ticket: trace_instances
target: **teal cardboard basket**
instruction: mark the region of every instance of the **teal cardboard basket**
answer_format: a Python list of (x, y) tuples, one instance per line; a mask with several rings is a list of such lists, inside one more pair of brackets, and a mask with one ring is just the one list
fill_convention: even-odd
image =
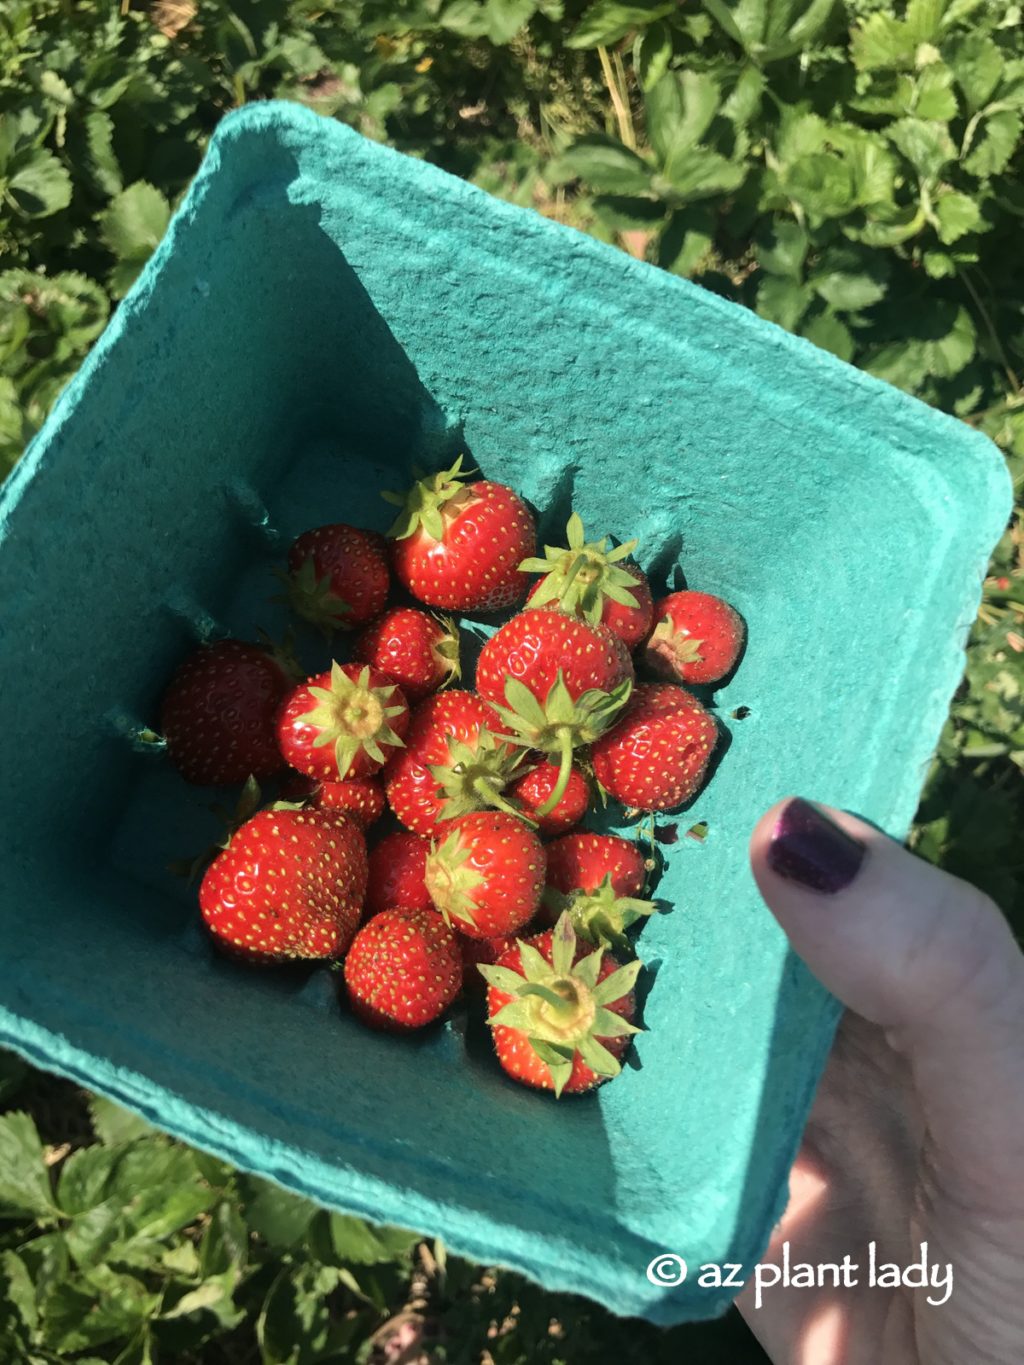
[[(1009, 483), (997, 451), (978, 434), (713, 295), (288, 104), (260, 104), (225, 119), (159, 250), (5, 488), (0, 513), (2, 729), (0, 1044), (130, 1106), (172, 1133), (333, 1207), (442, 1236), (455, 1251), (664, 1324), (723, 1312), (735, 1290), (697, 1287), (701, 1263), (755, 1263), (785, 1202), (789, 1168), (837, 1018), (837, 1005), (793, 956), (754, 889), (745, 849), (756, 816), (792, 791), (859, 811), (896, 836), (905, 834), (955, 682), (989, 550), (1009, 510)], [(729, 742), (710, 786), (679, 822), (708, 821), (707, 841), (670, 844), (659, 893), (673, 907), (644, 926), (639, 948), (651, 968), (642, 1033), (623, 1075), (594, 1096), (557, 1102), (507, 1082), (458, 1013), (444, 1026), (408, 1042), (366, 1032), (337, 1007), (331, 973), (248, 972), (213, 955), (198, 929), (195, 896), (165, 870), (210, 830), (202, 798), (129, 740), (133, 723), (155, 719), (162, 686), (207, 616), (241, 633), (278, 626), (270, 570), (288, 537), (331, 519), (384, 528), (390, 515), (378, 492), (461, 451), (542, 509), (549, 538), (575, 505), (591, 532), (637, 537), (662, 586), (681, 563), (690, 585), (723, 593), (748, 619), (750, 643), (738, 674), (715, 698)], [(648, 1263), (666, 1251), (685, 1258), (692, 1272), (678, 1287), (647, 1277)]]

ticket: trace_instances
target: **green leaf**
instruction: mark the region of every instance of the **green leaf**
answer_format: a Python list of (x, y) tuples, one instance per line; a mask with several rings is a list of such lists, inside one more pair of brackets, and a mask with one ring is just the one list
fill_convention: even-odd
[(87, 151), (87, 165), (92, 179), (99, 190), (109, 196), (117, 195), (124, 186), (119, 165), (113, 149), (113, 120), (105, 111), (93, 110), (85, 120), (85, 127)]
[(905, 24), (912, 40), (916, 44), (929, 43), (936, 39), (939, 33), (948, 0), (909, 0), (906, 12)]
[(131, 1337), (156, 1310), (160, 1295), (148, 1290), (143, 1282), (137, 1278), (100, 1267), (94, 1277), (78, 1282), (53, 1285), (41, 1303), (44, 1342), (49, 1349), (59, 1354), (74, 1353), (110, 1342)]
[(580, 22), (572, 33), (565, 41), (568, 48), (583, 49), (612, 44), (634, 30), (655, 22), (673, 12), (677, 6), (669, 0), (649, 0), (627, 4), (621, 3), (617, 0), (597, 0), (585, 12)]
[(655, 21), (639, 35), (634, 46), (634, 66), (641, 89), (647, 91), (653, 88), (667, 72), (673, 52), (672, 31), (665, 22)]
[(265, 1240), (272, 1249), (285, 1250), (300, 1242), (317, 1210), (316, 1205), (304, 1198), (270, 1182), (248, 1177), (243, 1186), (245, 1197), (243, 1215), (250, 1230)]
[(974, 32), (963, 37), (947, 52), (947, 59), (964, 95), (968, 109), (973, 112), (985, 106), (995, 92), (1003, 72), (1004, 58), (999, 48), (988, 33)]
[(711, 209), (705, 204), (696, 204), (675, 210), (660, 238), (658, 245), (658, 264), (663, 268), (681, 276), (690, 277), (709, 252), (714, 239), (715, 219)]
[(925, 334), (907, 338), (880, 346), (868, 355), (865, 366), (870, 372), (900, 387), (915, 391), (929, 378), (947, 379), (956, 376), (975, 355), (976, 335), (973, 321), (965, 308), (936, 304), (928, 315), (918, 320), (918, 329)]
[(826, 312), (806, 322), (802, 329), (802, 335), (816, 345), (831, 352), (843, 360), (848, 361), (852, 358), (854, 351), (854, 343), (850, 331), (840, 319), (830, 312)]
[(855, 312), (873, 305), (884, 298), (889, 271), (887, 260), (875, 253), (862, 251), (852, 247), (836, 247), (826, 251), (816, 265), (811, 279), (815, 292), (834, 309)]
[(717, 82), (707, 74), (690, 71), (670, 73), (646, 94), (646, 107), (648, 136), (661, 164), (670, 176), (673, 159), (699, 143), (712, 122), (721, 100), (721, 95)]
[(999, 175), (1006, 170), (1020, 142), (1023, 124), (1019, 114), (1011, 110), (1005, 110), (988, 115), (981, 124), (981, 137), (976, 139), (972, 148), (963, 163), (965, 169), (983, 179)]
[(233, 1199), (225, 1199), (213, 1209), (200, 1246), (200, 1261), (201, 1273), (206, 1277), (244, 1268), (248, 1259), (249, 1243), (248, 1229), (240, 1211)]
[[(286, 1266), (271, 1286), (257, 1320), (256, 1331), (263, 1365), (311, 1365), (323, 1359), (329, 1338), (330, 1319), (325, 1299), (330, 1286), (323, 1281), (323, 1269), (308, 1265)], [(332, 1287), (337, 1287), (338, 1277), (334, 1271)]]
[(650, 189), (652, 172), (650, 168), (641, 158), (621, 144), (597, 135), (592, 135), (579, 140), (559, 159), (560, 165), (598, 191), (626, 195), (641, 194)]
[(916, 80), (913, 114), (922, 119), (944, 121), (954, 118), (958, 112), (958, 102), (953, 87), (953, 73), (940, 63), (934, 63), (925, 67)]
[(866, 71), (907, 68), (913, 66), (919, 40), (915, 38), (909, 26), (881, 9), (873, 13), (851, 31), (850, 47), (855, 66), (860, 71)]
[(159, 243), (167, 227), (170, 217), (170, 207), (166, 198), (157, 188), (145, 181), (137, 181), (117, 195), (99, 216), (100, 235), (104, 243), (119, 261), (144, 262)]
[(819, 152), (805, 157), (787, 168), (782, 180), (785, 193), (805, 210), (813, 222), (845, 216), (854, 197), (853, 173), (845, 160), (830, 152)]
[(72, 184), (70, 175), (57, 158), (49, 151), (40, 148), (8, 178), (6, 191), (8, 199), (19, 213), (28, 218), (33, 219), (50, 216), (68, 207), (72, 197)]
[(63, 1213), (70, 1216), (78, 1215), (94, 1208), (106, 1199), (108, 1186), (120, 1156), (117, 1150), (102, 1146), (90, 1146), (73, 1151), (63, 1165), (57, 1187), (57, 1201)]
[(691, 202), (730, 192), (739, 188), (747, 173), (747, 166), (742, 162), (732, 161), (718, 153), (702, 147), (683, 148), (671, 158), (665, 169), (665, 176), (657, 178), (654, 183), (654, 190), (672, 203)]
[(665, 206), (657, 200), (624, 196), (606, 196), (597, 196), (593, 202), (594, 212), (606, 225), (616, 231), (639, 230), (655, 231), (665, 217)]
[(791, 331), (795, 329), (810, 303), (813, 296), (810, 286), (781, 276), (767, 275), (760, 281), (756, 297), (756, 310), (759, 315)]
[(12, 1113), (0, 1117), (0, 1213), (8, 1217), (19, 1214), (33, 1215), (48, 1221), (56, 1212), (42, 1146), (34, 1121), (26, 1113)]
[(943, 124), (912, 118), (905, 118), (891, 124), (887, 131), (892, 142), (914, 167), (924, 181), (934, 180), (946, 164), (955, 157), (955, 148), (947, 128)]
[(763, 270), (770, 274), (796, 279), (801, 279), (809, 244), (809, 238), (804, 228), (796, 222), (785, 219), (776, 219), (755, 245), (757, 259)]
[(982, 220), (980, 211), (975, 201), (965, 194), (953, 191), (947, 191), (933, 201), (934, 224), (940, 240), (946, 245), (952, 244), (968, 233), (977, 230), (981, 225)]
[(489, 20), (485, 5), (478, 0), (453, 0), (442, 12), (439, 21), (441, 27), (466, 38), (477, 38), (485, 36), (488, 32)]
[(105, 1145), (114, 1146), (126, 1143), (139, 1137), (152, 1135), (155, 1130), (140, 1117), (103, 1096), (93, 1095), (88, 1102), (92, 1127), (97, 1139)]
[[(25, 1263), (15, 1252), (8, 1250), (0, 1254), (0, 1279), (3, 1283), (4, 1297), (15, 1310), (28, 1334), (34, 1334), (38, 1323), (36, 1291), (30, 1272)], [(0, 1307), (0, 1345), (3, 1340), (3, 1311)]]
[(922, 263), (928, 275), (935, 279), (948, 278), (956, 275), (956, 261), (947, 253), (935, 251), (925, 251), (922, 255)]
[(533, 16), (538, 7), (537, 0), (487, 0), (486, 8), (487, 22), (486, 36), (496, 45), (506, 45)]
[(358, 1218), (332, 1212), (329, 1216), (330, 1237), (335, 1252), (343, 1262), (359, 1265), (371, 1265), (406, 1257), (421, 1238), (418, 1234), (392, 1227), (371, 1225)]
[(738, 127), (743, 127), (756, 118), (761, 109), (762, 99), (766, 86), (766, 79), (764, 73), (754, 65), (748, 65), (742, 68), (730, 93), (721, 108), (721, 114)]

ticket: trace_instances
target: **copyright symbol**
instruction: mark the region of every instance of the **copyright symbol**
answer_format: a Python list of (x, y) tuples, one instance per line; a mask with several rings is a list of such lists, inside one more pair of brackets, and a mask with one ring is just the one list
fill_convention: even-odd
[(662, 1253), (654, 1258), (647, 1267), (646, 1273), (648, 1279), (651, 1283), (661, 1287), (670, 1287), (679, 1285), (685, 1281), (687, 1274), (687, 1266), (685, 1260), (680, 1256), (674, 1253)]

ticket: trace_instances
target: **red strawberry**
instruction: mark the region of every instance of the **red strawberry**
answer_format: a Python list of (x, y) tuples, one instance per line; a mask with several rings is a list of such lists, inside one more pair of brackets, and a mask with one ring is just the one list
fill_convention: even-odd
[(559, 775), (553, 790), (536, 812), (545, 816), (559, 803), (569, 781), (574, 747), (595, 741), (612, 723), (629, 696), (634, 677), (632, 662), (623, 642), (607, 628), (547, 608), (523, 612), (509, 620), (488, 640), (479, 657), (476, 685), (481, 696), (493, 703), (506, 729), (513, 733), (515, 744), (558, 757)]
[(528, 595), (528, 607), (550, 605), (595, 624), (602, 623), (619, 636), (631, 652), (649, 634), (653, 618), (653, 601), (646, 576), (628, 556), (637, 545), (635, 539), (612, 550), (607, 550), (607, 539), (586, 543), (583, 524), (578, 514), (573, 513), (567, 525), (567, 547), (545, 546), (545, 558), (529, 558), (519, 565), (520, 570), (544, 574)]
[(409, 708), (399, 688), (385, 675), (367, 665), (333, 663), (330, 670), (312, 677), (293, 689), (282, 704), (277, 717), (277, 736), (282, 754), (293, 769), (323, 781), (336, 782), (369, 776), (383, 766), (391, 749), (401, 746), (409, 721)]
[(394, 813), (407, 828), (424, 835), (433, 835), (442, 821), (488, 805), (505, 805), (501, 794), (519, 759), (511, 744), (493, 734), (501, 726), (495, 711), (481, 698), (465, 691), (450, 690), (426, 699), (414, 712), (404, 748), (391, 759), (385, 772), (386, 797)]
[(445, 828), (442, 842), (434, 847), (426, 863), (426, 884), (436, 909), (461, 932), (475, 938), (494, 938), (513, 933), (531, 919), (538, 907), (544, 883), (545, 854), (538, 838), (520, 819), (499, 811), (482, 811), (461, 816)]
[(437, 1019), (458, 995), (462, 984), (462, 958), (456, 935), (435, 911), (391, 908), (373, 917), (357, 932), (344, 963), (344, 981), (349, 1002), (355, 1014), (372, 1027), (390, 1031), (405, 1031), (420, 1028)]
[(484, 990), (486, 984), (477, 968), (482, 965), (494, 965), (501, 956), (516, 944), (518, 940), (514, 935), (508, 935), (493, 939), (474, 939), (459, 933), (458, 937), (463, 961), (463, 986), (465, 991), (475, 994)]
[(671, 809), (691, 799), (703, 784), (707, 766), (718, 735), (714, 718), (686, 689), (670, 684), (638, 684), (617, 725), (592, 745), (593, 772), (607, 793), (633, 809), (649, 811)]
[(526, 1085), (554, 1091), (556, 1095), (587, 1091), (618, 1074), (631, 1034), (639, 1031), (632, 1021), (636, 1010), (633, 988), (642, 964), (636, 961), (624, 966), (608, 953), (577, 944), (569, 916), (562, 916), (555, 928), (512, 946), (494, 965), (478, 967), (488, 983), (487, 1002), (496, 1055), (507, 1074)]
[(655, 626), (643, 650), (643, 661), (659, 676), (677, 682), (710, 684), (718, 681), (734, 667), (745, 641), (745, 625), (739, 613), (725, 601), (710, 594), (681, 590), (658, 601), (654, 609)]
[(559, 772), (559, 766), (546, 760), (513, 781), (506, 790), (506, 795), (514, 806), (535, 823), (539, 834), (549, 838), (561, 834), (577, 825), (586, 813), (590, 798), (590, 792), (586, 779), (578, 769), (573, 766), (564, 792), (553, 808), (543, 815), (537, 814), (556, 788)]
[(383, 786), (380, 778), (375, 776), (341, 782), (321, 782), (299, 773), (293, 773), (281, 783), (280, 789), (282, 800), (301, 802), (311, 807), (345, 811), (364, 831), (383, 814), (386, 804)]
[(574, 832), (557, 839), (547, 846), (548, 865), (541, 922), (553, 923), (562, 912), (567, 910), (578, 934), (589, 941), (606, 944), (623, 943), (623, 931), (642, 915), (652, 913), (657, 907), (653, 902), (641, 899), (646, 877), (645, 857), (635, 843), (614, 835)]
[(178, 667), (161, 701), (161, 726), (166, 741), (168, 757), (185, 780), (196, 785), (231, 785), (245, 781), (250, 775), (260, 778), (270, 777), (285, 767), (276, 740), (274, 720), (279, 704), (293, 684), (284, 668), (267, 650), (238, 640), (224, 640), (201, 646)]
[(458, 631), (450, 620), (442, 620), (415, 608), (395, 607), (386, 611), (362, 631), (354, 641), (353, 652), (356, 658), (384, 672), (398, 684), (409, 702), (417, 702), (460, 676)]
[(384, 608), (390, 584), (386, 542), (382, 536), (344, 524), (332, 524), (305, 532), (293, 542), (288, 555), (289, 572), (286, 578), (289, 602), (299, 615), (329, 633), (337, 629), (353, 629), (369, 621)]
[(365, 912), (369, 916), (390, 908), (417, 910), (434, 910), (433, 904), (424, 880), (426, 863), (431, 848), (428, 840), (408, 831), (400, 830), (387, 835), (370, 851), (368, 886), (365, 903)]
[(254, 815), (232, 835), (229, 845), (215, 859), (202, 880), (199, 899), (204, 921), (212, 934), (237, 956), (256, 962), (333, 958), (344, 952), (357, 928), (367, 881), (367, 856), (364, 838), (354, 823), (341, 813), (271, 808)]
[(417, 482), (407, 496), (384, 495), (403, 509), (388, 533), (394, 538), (392, 560), (396, 576), (415, 597), (431, 606), (468, 611), (491, 611), (505, 608), (522, 599), (529, 581), (518, 569), (520, 561), (536, 552), (535, 520), (523, 501), (509, 487), (481, 479), (466, 484), (461, 455), (450, 469)]

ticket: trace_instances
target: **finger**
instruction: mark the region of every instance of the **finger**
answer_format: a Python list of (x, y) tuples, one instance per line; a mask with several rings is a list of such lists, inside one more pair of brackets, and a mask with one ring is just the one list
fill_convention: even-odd
[(1024, 1151), (1024, 960), (1002, 915), (986, 897), (970, 886), (921, 861), (861, 820), (795, 798), (775, 807), (759, 822), (751, 841), (751, 865), (761, 893), (796, 951), (825, 985), (850, 1009), (887, 1029), (892, 1044), (908, 1055), (935, 1153), (945, 1178), (956, 1182), (956, 1195), (1004, 1212), (1016, 1193), (1018, 1214), (1024, 1203), (1024, 1187), (1019, 1177)]

